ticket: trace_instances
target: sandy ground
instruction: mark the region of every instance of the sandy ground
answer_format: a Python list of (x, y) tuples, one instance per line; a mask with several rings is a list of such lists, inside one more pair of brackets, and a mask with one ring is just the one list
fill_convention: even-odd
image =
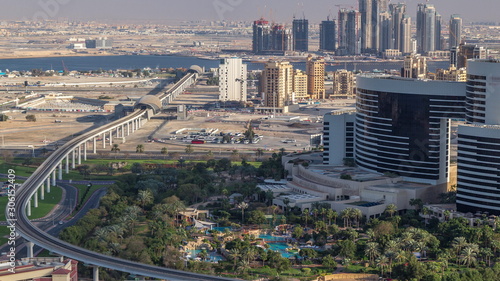
[[(62, 140), (89, 128), (105, 122), (111, 118), (106, 114), (84, 113), (76, 113), (28, 112), (36, 115), (38, 122), (26, 122), (26, 114), (19, 112), (8, 113), (12, 120), (0, 123), (0, 139), (7, 148), (22, 149), (29, 150), (28, 146), (32, 145), (39, 148), (57, 141), (62, 144)], [(244, 133), (249, 120), (262, 118), (266, 115), (237, 112), (202, 112), (191, 113), (189, 120), (182, 121), (178, 120), (165, 122), (166, 115), (159, 115), (145, 124), (138, 132), (127, 137), (126, 142), (120, 145), (121, 151), (135, 151), (137, 144), (143, 144), (146, 151), (155, 151), (160, 152), (161, 148), (166, 146), (169, 151), (183, 151), (189, 143), (181, 140), (169, 140), (165, 143), (156, 143), (146, 142), (150, 138), (164, 139), (172, 136), (176, 130), (184, 128), (217, 128), (220, 132)], [(284, 148), (288, 151), (297, 151), (309, 149), (310, 135), (322, 133), (322, 123), (310, 123), (298, 128), (289, 126), (294, 122), (276, 119), (262, 120), (261, 128), (254, 132), (264, 137), (258, 144), (193, 144), (195, 151), (206, 151), (210, 150), (214, 153), (218, 152), (235, 150), (242, 151), (254, 151), (258, 148), (272, 151)], [(214, 87), (199, 86), (186, 90), (192, 94), (184, 94), (178, 97), (174, 104), (186, 104), (199, 105), (214, 101), (218, 98)], [(353, 105), (353, 100), (344, 100), (326, 104), (306, 106), (303, 110), (286, 114), (288, 116), (301, 116), (305, 119), (313, 119), (333, 110)], [(135, 93), (142, 96), (152, 88), (130, 89), (119, 89), (106, 92), (114, 95), (114, 99), (118, 100)], [(86, 90), (84, 96), (95, 97), (103, 93), (99, 90)], [(295, 139), (296, 143), (282, 143), (286, 139)], [(61, 123), (54, 123), (55, 119), (63, 121)], [(72, 94), (83, 94), (78, 91)], [(102, 146), (98, 145), (98, 149), (102, 150)], [(90, 114), (93, 118), (87, 118)], [(108, 145), (106, 151), (110, 150)]]

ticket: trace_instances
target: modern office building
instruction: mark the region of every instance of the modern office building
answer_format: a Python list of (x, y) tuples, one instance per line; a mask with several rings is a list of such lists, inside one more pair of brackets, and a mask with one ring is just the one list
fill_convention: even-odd
[(369, 74), (357, 76), (357, 106), (354, 156), (358, 166), (373, 172), (397, 174), (410, 181), (436, 185), (445, 184), (449, 181), (450, 145), (450, 119), (455, 118), (464, 118), (465, 88), (465, 83), (458, 82), (436, 81), (406, 78), (384, 75)]
[(462, 19), (459, 15), (453, 14), (455, 15), (451, 15), (449, 25), (449, 45), (450, 49), (451, 49), (460, 45), (462, 36)]
[(324, 126), (323, 143), (324, 147), (323, 152), (323, 164), (328, 165), (343, 165), (346, 158), (354, 159), (354, 140), (355, 122), (356, 114), (355, 110), (341, 110), (329, 113), (324, 116)]
[(436, 11), (434, 5), (430, 4), (418, 4), (417, 11), (417, 37), (418, 53), (424, 54), (431, 51), (440, 50), (441, 44), (441, 17)]
[(330, 20), (329, 17), (326, 21), (322, 21), (320, 25), (320, 45), (319, 50), (322, 51), (327, 51), (334, 52), (336, 49), (337, 39), (337, 28), (335, 20)]
[(298, 69), (295, 69), (293, 77), (293, 87), (294, 99), (297, 100), (305, 100), (309, 99), (308, 90), (308, 77), (306, 73), (305, 72)]
[(325, 61), (323, 57), (312, 58), (312, 55), (309, 55), (306, 62), (306, 73), (308, 77), (308, 94), (311, 99), (325, 99)]
[(350, 99), (355, 97), (354, 86), (355, 80), (354, 73), (345, 69), (341, 69), (333, 72), (333, 90), (332, 95), (328, 98), (348, 98)]
[(426, 78), (427, 72), (427, 63), (426, 58), (418, 55), (410, 55), (405, 57), (404, 61), (404, 65), (402, 69), (401, 74), (402, 77), (411, 78), (419, 78), (421, 79)]
[(294, 19), (292, 25), (294, 48), (295, 51), (306, 52), (308, 51), (309, 35), (309, 24), (307, 19)]
[(458, 127), (458, 161), (457, 210), (461, 212), (488, 212), (489, 214), (500, 215), (500, 84), (500, 60), (469, 60), (467, 70), (466, 109), (466, 119), (468, 124)]
[(338, 19), (339, 40), (337, 53), (340, 55), (357, 55), (361, 53), (361, 44), (360, 33), (361, 19), (360, 14), (357, 10), (340, 9)]
[(219, 100), (224, 101), (240, 101), (247, 102), (247, 65), (242, 63), (242, 58), (228, 58), (226, 59), (221, 59), (219, 67)]
[(412, 45), (412, 29), (411, 25), (412, 25), (411, 17), (405, 14), (402, 19), (400, 25), (399, 47), (399, 51), (400, 50), (402, 54), (411, 54), (413, 50)]
[(379, 18), (379, 50), (382, 52), (389, 49), (393, 49), (394, 48), (393, 37), (393, 29), (392, 18), (391, 13), (387, 11), (385, 12), (380, 13)]
[(293, 66), (289, 62), (269, 61), (265, 66), (261, 78), (261, 88), (262, 86), (264, 105), (267, 107), (281, 108), (291, 103), (293, 99)]

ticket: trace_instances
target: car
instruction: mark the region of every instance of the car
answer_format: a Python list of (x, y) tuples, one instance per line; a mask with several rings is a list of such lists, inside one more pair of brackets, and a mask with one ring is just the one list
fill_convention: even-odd
[(63, 221), (59, 221), (59, 225), (61, 225), (65, 223)]

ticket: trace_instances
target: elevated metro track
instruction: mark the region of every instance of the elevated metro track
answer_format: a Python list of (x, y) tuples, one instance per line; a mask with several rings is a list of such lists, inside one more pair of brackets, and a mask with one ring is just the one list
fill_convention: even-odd
[[(27, 208), (29, 211), (32, 198), (38, 198), (38, 191), (41, 187), (43, 195), (43, 186), (45, 182), (49, 185), (51, 173), (53, 177), (53, 185), (55, 185), (55, 180), (56, 170), (59, 169), (59, 177), (62, 178), (62, 164), (65, 159), (67, 172), (68, 170), (69, 155), (73, 153), (73, 166), (75, 162), (75, 149), (78, 149), (79, 159), (81, 153), (80, 149), (83, 144), (84, 148), (89, 140), (94, 140), (94, 151), (96, 137), (105, 136), (106, 132), (111, 132), (117, 128), (124, 128), (124, 124), (128, 125), (137, 123), (140, 127), (140, 119), (145, 117), (148, 113), (148, 109), (140, 108), (135, 110), (132, 114), (81, 135), (66, 143), (46, 159), (16, 192), (15, 219), (8, 222), (15, 227), (16, 231), (23, 237), (29, 241), (45, 249), (90, 265), (104, 267), (137, 275), (145, 276), (175, 281), (190, 281), (235, 280), (235, 279), (213, 276), (181, 271), (167, 268), (143, 264), (94, 252), (68, 243), (54, 237), (46, 233), (37, 227), (28, 219)], [(102, 142), (106, 142), (105, 137)], [(6, 219), (12, 219), (11, 216)]]

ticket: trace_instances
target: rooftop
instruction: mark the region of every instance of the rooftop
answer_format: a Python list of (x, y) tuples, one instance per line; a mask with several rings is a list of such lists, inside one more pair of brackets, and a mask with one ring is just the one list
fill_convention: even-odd
[(330, 177), (332, 178), (336, 178), (340, 179), (344, 175), (349, 175), (352, 181), (364, 182), (385, 179), (389, 179), (389, 177), (374, 173), (365, 171), (359, 168), (354, 167), (340, 166), (311, 166), (309, 171)]

